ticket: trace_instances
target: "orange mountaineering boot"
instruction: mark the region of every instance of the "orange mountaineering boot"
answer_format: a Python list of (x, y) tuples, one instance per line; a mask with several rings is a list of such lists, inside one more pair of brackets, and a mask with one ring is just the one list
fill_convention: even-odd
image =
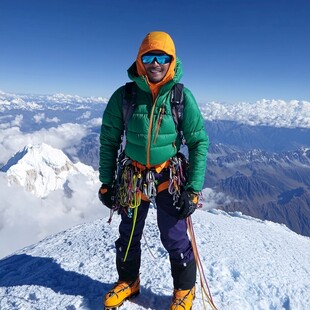
[(106, 295), (104, 299), (104, 309), (107, 310), (114, 310), (118, 309), (118, 307), (122, 305), (124, 301), (133, 297), (137, 296), (140, 292), (140, 281), (139, 276), (136, 280), (132, 281), (118, 281)]
[(195, 297), (195, 285), (192, 289), (188, 290), (180, 290), (174, 289), (174, 291), (171, 305), (170, 306), (170, 310), (191, 310), (192, 308), (192, 304), (193, 300)]

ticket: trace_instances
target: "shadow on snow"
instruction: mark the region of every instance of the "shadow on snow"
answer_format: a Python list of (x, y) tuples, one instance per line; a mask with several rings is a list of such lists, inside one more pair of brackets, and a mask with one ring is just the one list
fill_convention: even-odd
[[(0, 287), (10, 287), (26, 285), (36, 285), (52, 289), (54, 292), (66, 295), (82, 296), (86, 306), (90, 309), (102, 309), (102, 303), (104, 294), (111, 288), (111, 283), (103, 283), (88, 276), (72, 271), (64, 270), (54, 259), (46, 257), (35, 257), (24, 254), (10, 256), (4, 259), (0, 260)], [(163, 306), (168, 307), (171, 297), (167, 296), (159, 296), (148, 289), (141, 287), (142, 294), (132, 300), (135, 304), (155, 310), (161, 310)]]

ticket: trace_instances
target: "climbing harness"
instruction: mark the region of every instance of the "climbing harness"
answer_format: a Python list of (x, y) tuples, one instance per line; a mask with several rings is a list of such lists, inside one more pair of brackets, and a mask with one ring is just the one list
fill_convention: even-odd
[[(125, 208), (128, 212), (128, 216), (131, 217), (133, 210), (141, 204), (141, 200), (149, 201), (156, 207), (155, 199), (158, 193), (166, 189), (173, 197), (174, 205), (176, 204), (181, 193), (182, 186), (184, 186), (186, 181), (186, 172), (188, 164), (186, 157), (181, 153), (179, 153), (162, 164), (149, 168), (137, 162), (132, 160), (122, 153), (119, 157), (117, 167), (115, 182), (113, 187), (115, 191), (114, 204), (115, 206), (113, 211), (118, 211), (119, 213)], [(163, 177), (164, 175), (168, 177)]]
[(179, 153), (175, 156), (174, 156), (162, 164), (149, 168), (137, 162), (132, 160), (123, 154), (119, 156), (114, 187), (115, 190), (114, 205), (109, 221), (110, 223), (114, 211), (117, 211), (118, 213), (125, 212), (129, 218), (132, 218), (133, 222), (130, 236), (127, 248), (125, 253), (124, 260), (125, 261), (127, 257), (131, 243), (136, 223), (138, 209), (142, 200), (151, 202), (156, 209), (156, 195), (162, 191), (167, 189), (173, 197), (173, 205), (175, 206), (181, 194), (181, 190), (185, 183), (186, 179), (187, 161), (184, 155)]
[(186, 220), (189, 234), (191, 241), (194, 255), (198, 271), (199, 271), (200, 282), (201, 286), (202, 299), (203, 301), (204, 309), (207, 309), (206, 306), (205, 302), (204, 297), (206, 298), (212, 310), (217, 310), (217, 309), (212, 298), (212, 297), (207, 280), (205, 275), (198, 251), (194, 230), (191, 218), (191, 216), (188, 216)]

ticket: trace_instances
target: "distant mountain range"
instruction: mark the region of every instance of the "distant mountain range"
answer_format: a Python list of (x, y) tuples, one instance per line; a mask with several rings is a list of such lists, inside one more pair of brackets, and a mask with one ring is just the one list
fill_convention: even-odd
[[(207, 162), (208, 166), (204, 185), (225, 198), (217, 202), (216, 207), (224, 210), (237, 211), (263, 219), (268, 219), (276, 222), (283, 223), (296, 232), (310, 236), (310, 161), (309, 157), (310, 139), (310, 102), (293, 100), (287, 102), (280, 100), (262, 100), (255, 103), (244, 103), (230, 104), (210, 102), (199, 106), (204, 116), (206, 129), (211, 142)], [(100, 120), (107, 102), (106, 98), (88, 98), (59, 94), (51, 96), (22, 96), (0, 92), (0, 105), (2, 128), (9, 128), (14, 124), (24, 134), (55, 127), (68, 122), (80, 124), (88, 128), (88, 133), (69, 148), (74, 149), (73, 156), (67, 154), (73, 172), (76, 168), (73, 163), (79, 161), (91, 167), (97, 172), (98, 166)], [(8, 166), (4, 166), (1, 170), (9, 172)], [(41, 171), (37, 176), (37, 181), (41, 176)], [(20, 156), (26, 151), (21, 151)]]
[[(296, 232), (305, 235), (310, 236), (310, 148), (301, 148), (295, 151), (289, 151), (278, 153), (267, 152), (259, 149), (254, 149), (246, 151), (241, 151), (236, 147), (229, 146), (224, 144), (217, 144), (211, 143), (207, 163), (207, 168), (204, 187), (212, 188), (215, 192), (222, 193), (231, 199), (226, 200), (225, 204), (219, 203), (218, 208), (228, 211), (240, 211), (245, 214), (262, 219), (267, 219), (279, 223), (283, 223)], [(90, 145), (94, 147), (98, 147), (98, 141), (93, 134), (88, 141), (87, 138), (81, 146), (78, 153), (82, 161), (92, 165), (96, 168), (98, 167), (98, 154)]]
[[(292, 100), (288, 101), (280, 100), (269, 100), (263, 99), (253, 103), (243, 102), (234, 103), (216, 102), (199, 103), (199, 106), (204, 118), (208, 121), (213, 122), (220, 121), (235, 122), (250, 126), (268, 126), (280, 128), (306, 128), (310, 129), (310, 102), (305, 100)], [(56, 116), (63, 120), (62, 114), (72, 117), (72, 112), (76, 113), (75, 116), (82, 114), (78, 112), (89, 111), (93, 117), (96, 115), (100, 117), (109, 99), (101, 97), (82, 97), (74, 95), (59, 94), (49, 95), (21, 95), (4, 93), (0, 89), (0, 111), (4, 113), (31, 112), (45, 111), (49, 115), (53, 114), (57, 111), (62, 113), (56, 113)]]
[(264, 151), (276, 153), (286, 151), (293, 151), (303, 147), (310, 147), (310, 128), (292, 127), (274, 127), (269, 125), (260, 126), (262, 125), (248, 125), (234, 121), (218, 120), (213, 121), (205, 121), (205, 126), (211, 143), (226, 145), (242, 151), (254, 149), (260, 149)]
[[(256, 149), (268, 152), (269, 153), (280, 153), (286, 151), (294, 151), (304, 147), (310, 147), (310, 128), (280, 128), (268, 126), (251, 126), (232, 121), (205, 121), (206, 130), (211, 144), (220, 146), (224, 150), (226, 145), (230, 153), (234, 150), (242, 152)], [(90, 135), (83, 138), (80, 144), (76, 146), (79, 154), (81, 161), (92, 166), (96, 169), (98, 169), (98, 161), (99, 135), (100, 127), (95, 127)], [(209, 152), (214, 152), (211, 148)]]
[(228, 211), (240, 211), (245, 214), (262, 219), (267, 219), (279, 223), (283, 223), (295, 232), (305, 235), (310, 236), (310, 148), (303, 148), (293, 152), (289, 151), (277, 154), (267, 152), (259, 150), (254, 150), (243, 152), (236, 151), (225, 146), (219, 145), (211, 145), (208, 161), (208, 166), (205, 181), (205, 187), (209, 187), (230, 197), (229, 202), (218, 206), (218, 208)]
[[(254, 150), (241, 152), (227, 146), (211, 144), (208, 160), (208, 164), (204, 186), (227, 197), (227, 200), (217, 202), (217, 208), (227, 211), (240, 211), (244, 214), (258, 218), (265, 219), (284, 224), (294, 231), (303, 235), (310, 236), (310, 149), (305, 148), (292, 152), (285, 152), (278, 154), (273, 154), (259, 150)], [(9, 182), (21, 185), (27, 190), (39, 197), (46, 197), (52, 190), (62, 189), (70, 196), (70, 187), (68, 181), (70, 175), (81, 173), (87, 176), (89, 180), (96, 182), (98, 177), (92, 167), (79, 163), (75, 164), (61, 151), (44, 144), (40, 145), (28, 146), (13, 156), (0, 171), (6, 172)], [(81, 158), (95, 158), (94, 148), (89, 147), (92, 143), (84, 143), (83, 152), (78, 153)]]

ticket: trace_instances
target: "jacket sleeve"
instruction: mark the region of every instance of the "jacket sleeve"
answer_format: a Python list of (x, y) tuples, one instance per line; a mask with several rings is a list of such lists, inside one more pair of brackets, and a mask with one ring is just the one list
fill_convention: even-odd
[(99, 180), (104, 184), (112, 185), (115, 175), (116, 163), (124, 129), (122, 110), (123, 101), (124, 87), (117, 89), (111, 97), (103, 114), (102, 121), (100, 136), (99, 168)]
[(186, 189), (190, 189), (197, 192), (201, 191), (203, 187), (206, 168), (207, 155), (209, 143), (209, 140), (205, 128), (204, 124), (204, 120), (194, 97), (190, 91), (186, 88), (184, 88), (184, 105), (183, 120), (181, 126), (188, 149), (189, 157), (189, 170), (187, 183), (185, 187)]

